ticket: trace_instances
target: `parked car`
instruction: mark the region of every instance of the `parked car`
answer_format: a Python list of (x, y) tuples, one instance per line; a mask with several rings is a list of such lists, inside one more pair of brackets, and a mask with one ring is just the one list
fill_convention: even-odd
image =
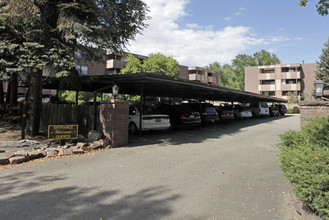
[[(148, 130), (164, 130), (169, 128), (170, 126), (170, 120), (168, 115), (164, 114), (161, 113), (156, 107), (152, 106), (145, 106), (143, 109), (141, 130), (143, 131)], [(129, 132), (132, 134), (136, 134), (139, 129), (140, 121), (140, 107), (138, 106), (130, 106), (129, 109)]]
[(219, 119), (223, 121), (225, 121), (234, 120), (235, 118), (232, 106), (230, 105), (226, 105), (222, 106), (216, 107), (216, 110), (219, 116)]
[(252, 112), (253, 117), (258, 117), (269, 116), (270, 114), (268, 104), (265, 102), (257, 102), (255, 103), (250, 103), (250, 105), (249, 106)]
[(191, 108), (195, 110), (196, 111), (199, 109), (201, 109), (201, 123), (204, 125), (217, 122), (219, 121), (219, 117), (217, 112), (214, 106), (210, 104), (206, 103), (190, 103)]
[(270, 116), (276, 116), (280, 115), (279, 110), (275, 105), (271, 105), (269, 108), (270, 114)]
[(281, 104), (276, 104), (275, 106), (277, 107), (281, 116), (283, 116), (287, 113), (287, 109), (285, 105)]
[(240, 105), (234, 105), (233, 109), (234, 115), (236, 119), (239, 118), (250, 118), (252, 117), (252, 113), (249, 107), (248, 106)]
[(168, 114), (170, 118), (170, 122), (173, 128), (192, 127), (196, 127), (201, 125), (201, 120), (200, 113), (190, 108), (188, 104), (180, 103), (176, 103), (171, 104), (162, 104), (160, 108), (163, 113)]

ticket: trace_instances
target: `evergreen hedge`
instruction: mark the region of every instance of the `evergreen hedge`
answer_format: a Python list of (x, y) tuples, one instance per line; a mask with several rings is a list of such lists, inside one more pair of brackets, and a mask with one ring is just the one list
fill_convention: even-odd
[(329, 219), (329, 116), (325, 117), (310, 119), (310, 122), (303, 127), (300, 131), (290, 131), (284, 134), (280, 135), (282, 144), (278, 145), (281, 151), (280, 160), (282, 170), (292, 184), (293, 190), (297, 197), (323, 219)]

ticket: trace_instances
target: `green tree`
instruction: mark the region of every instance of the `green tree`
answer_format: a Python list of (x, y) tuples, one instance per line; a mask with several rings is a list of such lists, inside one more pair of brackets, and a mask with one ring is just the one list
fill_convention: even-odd
[[(318, 3), (316, 5), (318, 13), (323, 16), (328, 15), (329, 4), (328, 0), (318, 0)], [(308, 1), (309, 0), (300, 0), (299, 5), (302, 6), (306, 6), (306, 5)]]
[[(58, 96), (61, 101), (64, 101), (69, 103), (72, 104), (76, 103), (76, 91), (63, 90), (59, 90), (61, 91), (58, 91)], [(76, 104), (81, 104), (85, 102), (86, 102), (86, 93), (82, 91), (80, 91), (78, 95), (78, 103)]]
[(171, 57), (168, 57), (160, 53), (150, 53), (148, 59), (144, 60), (143, 67), (144, 72), (160, 74), (163, 75), (167, 75), (173, 77), (179, 77), (179, 75), (180, 71), (178, 61)]
[(128, 54), (127, 65), (119, 72), (122, 74), (127, 74), (132, 73), (132, 74), (136, 73), (140, 73), (143, 72), (143, 69), (141, 61), (137, 58), (132, 55), (133, 54)]
[(122, 75), (123, 74), (132, 73), (143, 73), (141, 72), (154, 73), (163, 75), (167, 75), (173, 77), (179, 77), (180, 71), (178, 61), (171, 57), (168, 57), (160, 53), (151, 53), (148, 58), (143, 61), (143, 64), (136, 58), (133, 55), (129, 54), (127, 64), (125, 68), (121, 70)]
[(232, 60), (232, 66), (234, 73), (234, 75), (232, 75), (232, 80), (237, 83), (236, 84), (235, 90), (236, 89), (244, 90), (244, 71), (245, 67), (252, 66), (256, 66), (257, 64), (254, 57), (249, 55), (243, 54), (238, 54), (235, 59)]
[(280, 61), (275, 54), (271, 54), (271, 53), (265, 50), (260, 50), (262, 51), (257, 52), (253, 55), (256, 63), (258, 64), (256, 65), (272, 65), (279, 64), (280, 62)]
[[(1, 50), (1, 58), (6, 61), (1, 63), (1, 73), (2, 77), (15, 72), (26, 74), (29, 81), (29, 85), (30, 123), (31, 133), (36, 134), (39, 130), (41, 106), (42, 88), (42, 71), (46, 68), (52, 69), (58, 76), (66, 76), (74, 69), (76, 62), (74, 55), (75, 51), (82, 51), (88, 53), (88, 60), (96, 60), (101, 58), (104, 49), (112, 48), (110, 49), (122, 50), (128, 42), (145, 27), (144, 20), (148, 18), (146, 14), (148, 10), (146, 4), (140, 0), (123, 0), (119, 1), (109, 0), (96, 1), (90, 0), (81, 1), (71, 0), (1, 0), (0, 5), (0, 24), (2, 30), (10, 30), (11, 38), (3, 34), (0, 35), (0, 46), (7, 45), (20, 52), (9, 54), (14, 56), (4, 56)], [(14, 65), (16, 69), (11, 68)]]
[(329, 86), (329, 39), (328, 42), (324, 43), (324, 47), (325, 46), (322, 50), (322, 53), (320, 57), (319, 56), (320, 62), (319, 60), (317, 68), (316, 72), (316, 76), (317, 78), (322, 80), (325, 84), (325, 86)]

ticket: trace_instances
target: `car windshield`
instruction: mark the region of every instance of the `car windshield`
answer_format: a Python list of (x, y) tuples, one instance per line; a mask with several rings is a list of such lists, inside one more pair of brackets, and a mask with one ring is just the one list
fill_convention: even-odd
[(216, 113), (216, 109), (213, 107), (206, 107), (205, 112), (208, 113)]
[(263, 108), (267, 108), (268, 107), (267, 103), (261, 103), (261, 107)]

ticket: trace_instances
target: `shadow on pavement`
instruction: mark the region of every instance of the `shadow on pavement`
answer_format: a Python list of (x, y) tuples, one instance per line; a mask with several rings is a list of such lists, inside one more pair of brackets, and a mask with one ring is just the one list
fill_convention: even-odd
[[(12, 220), (25, 219), (108, 219), (153, 219), (164, 218), (172, 213), (171, 203), (180, 198), (180, 196), (172, 193), (168, 188), (159, 186), (141, 190), (131, 194), (127, 194), (115, 190), (111, 190), (111, 185), (106, 186), (102, 186), (102, 189), (98, 188), (73, 186), (69, 186), (54, 188), (55, 183), (60, 186), (63, 184), (62, 180), (67, 180), (68, 176), (61, 176), (57, 177), (49, 176), (33, 176), (33, 173), (27, 172), (4, 176), (0, 177), (2, 181), (0, 191), (0, 219)], [(30, 181), (25, 180), (28, 176)]]
[(224, 135), (235, 135), (243, 131), (243, 129), (247, 127), (254, 126), (265, 123), (270, 124), (277, 120), (281, 120), (288, 117), (294, 117), (291, 115), (286, 115), (283, 117), (280, 116), (276, 117), (255, 118), (249, 119), (241, 119), (219, 124), (210, 125), (204, 127), (190, 128), (178, 130), (152, 131), (147, 131), (143, 132), (141, 136), (135, 135), (136, 136), (131, 135), (129, 138), (129, 143), (126, 147), (133, 147), (149, 145), (157, 144), (164, 145), (168, 144), (175, 145), (179, 145), (189, 143), (201, 143), (207, 140), (220, 138)]

